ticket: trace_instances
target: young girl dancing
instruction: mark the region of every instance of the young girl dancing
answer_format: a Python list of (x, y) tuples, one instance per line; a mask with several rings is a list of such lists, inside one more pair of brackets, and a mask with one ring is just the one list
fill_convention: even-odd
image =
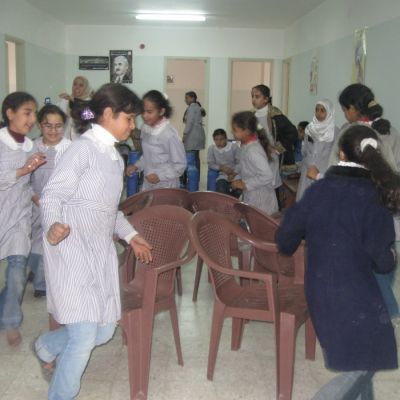
[(400, 211), (400, 177), (394, 173), (380, 153), (378, 137), (374, 130), (364, 125), (354, 125), (344, 132), (339, 142), (339, 164), (328, 169), (324, 177), (312, 185), (304, 194), (303, 198), (287, 211), (276, 237), (279, 248), (284, 254), (292, 254), (304, 238), (307, 245), (307, 267), (305, 277), (305, 291), (311, 318), (324, 354), (327, 368), (344, 372), (321, 389), (314, 398), (319, 400), (360, 398), (368, 400), (373, 398), (371, 378), (375, 371), (397, 368), (397, 347), (390, 316), (374, 273), (388, 274), (395, 267), (394, 232), (392, 212)]
[(50, 383), (48, 399), (74, 399), (79, 392), (81, 378), (94, 347), (108, 342), (112, 337), (121, 314), (117, 256), (113, 238), (114, 233), (133, 247), (136, 257), (146, 262), (151, 261), (151, 246), (140, 237), (118, 209), (123, 183), (123, 161), (114, 145), (121, 140), (125, 140), (135, 125), (135, 117), (140, 111), (140, 99), (125, 86), (117, 84), (105, 84), (95, 93), (88, 106), (81, 111), (81, 120), (75, 122), (80, 131), (86, 131), (80, 138), (72, 143), (60, 159), (42, 194), (41, 205), (44, 236), (43, 240), (48, 309), (56, 321), (65, 326), (40, 336), (34, 344), (34, 349), (43, 369), (44, 376), (50, 377), (56, 360), (56, 367)]

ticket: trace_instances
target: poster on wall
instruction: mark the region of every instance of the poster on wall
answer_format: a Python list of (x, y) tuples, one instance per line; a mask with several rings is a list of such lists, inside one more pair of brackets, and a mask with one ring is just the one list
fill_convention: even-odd
[(314, 56), (312, 59), (310, 66), (310, 75), (309, 92), (314, 95), (318, 94), (317, 93), (318, 81), (318, 73), (319, 61), (318, 56)]
[(108, 70), (109, 68), (109, 57), (107, 56), (79, 56), (79, 69), (82, 70)]
[(132, 83), (132, 50), (110, 50), (110, 82), (117, 83)]
[(365, 84), (365, 76), (366, 54), (366, 28), (354, 31), (354, 52), (353, 56), (352, 77), (352, 83), (360, 83)]

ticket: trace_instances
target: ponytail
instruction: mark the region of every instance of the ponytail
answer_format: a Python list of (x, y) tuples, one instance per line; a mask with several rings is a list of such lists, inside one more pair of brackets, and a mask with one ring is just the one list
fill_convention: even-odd
[(378, 148), (378, 137), (374, 130), (364, 125), (355, 125), (347, 129), (341, 138), (339, 143), (339, 147), (344, 153), (349, 161), (357, 163), (362, 165), (370, 171), (372, 180), (378, 192), (380, 198), (384, 206), (388, 208), (393, 213), (398, 213), (400, 210), (400, 175), (394, 172), (387, 162), (382, 156)]

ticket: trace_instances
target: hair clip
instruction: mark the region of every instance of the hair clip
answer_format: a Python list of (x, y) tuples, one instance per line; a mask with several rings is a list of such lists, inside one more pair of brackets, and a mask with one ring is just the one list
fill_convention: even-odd
[(84, 120), (90, 120), (95, 118), (95, 116), (93, 112), (89, 107), (85, 107), (83, 111), (81, 113), (81, 119)]
[(363, 153), (366, 147), (369, 146), (374, 147), (372, 148), (377, 149), (378, 145), (378, 143), (376, 139), (372, 138), (363, 138), (360, 143), (360, 147), (361, 153)]
[(371, 108), (378, 105), (378, 104), (375, 100), (371, 100), (368, 104), (367, 107), (370, 108)]

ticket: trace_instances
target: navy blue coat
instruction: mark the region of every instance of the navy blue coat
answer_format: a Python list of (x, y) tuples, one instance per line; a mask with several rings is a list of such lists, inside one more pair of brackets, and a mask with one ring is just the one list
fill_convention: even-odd
[(305, 291), (310, 313), (319, 341), (324, 352), (327, 367), (341, 371), (362, 370), (372, 371), (397, 368), (397, 350), (393, 327), (373, 272), (386, 273), (394, 269), (395, 263), (392, 247), (395, 239), (392, 214), (381, 203), (368, 171), (360, 168), (336, 166), (330, 168), (323, 179), (317, 182), (307, 189), (302, 200), (288, 210), (276, 235), (278, 245), (282, 253), (293, 254), (302, 239), (306, 240), (307, 252), (305, 282)]

